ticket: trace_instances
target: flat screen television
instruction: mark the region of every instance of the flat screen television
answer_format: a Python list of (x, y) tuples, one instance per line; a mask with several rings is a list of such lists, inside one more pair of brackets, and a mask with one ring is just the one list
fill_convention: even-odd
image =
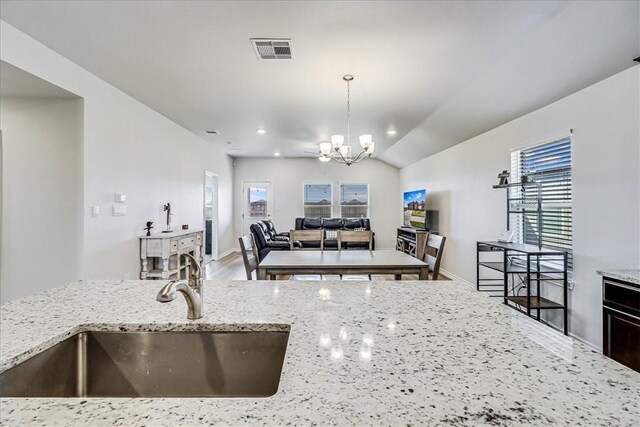
[(404, 226), (420, 229), (427, 229), (426, 220), (426, 189), (419, 190), (404, 192), (403, 202), (404, 206)]

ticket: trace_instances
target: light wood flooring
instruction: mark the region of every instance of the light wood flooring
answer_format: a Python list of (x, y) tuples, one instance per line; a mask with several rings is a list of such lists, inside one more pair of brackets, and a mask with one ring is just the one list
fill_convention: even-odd
[[(241, 255), (240, 253), (233, 253), (220, 260), (207, 263), (205, 267), (205, 280), (247, 280)], [(394, 275), (373, 275), (371, 280), (394, 280)], [(418, 280), (418, 275), (404, 275), (403, 280)], [(339, 276), (325, 276), (325, 280), (339, 280)], [(439, 273), (439, 280), (449, 280), (449, 279)], [(279, 279), (288, 279), (285, 277), (279, 277)]]

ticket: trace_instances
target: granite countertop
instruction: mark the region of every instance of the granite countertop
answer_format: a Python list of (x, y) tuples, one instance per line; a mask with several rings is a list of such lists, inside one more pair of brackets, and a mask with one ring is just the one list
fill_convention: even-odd
[(640, 270), (628, 269), (618, 269), (616, 270), (597, 270), (597, 273), (602, 276), (620, 280), (638, 285), (640, 285)]
[[(155, 296), (162, 282), (142, 281), (78, 282), (5, 304), (0, 307), (0, 370), (4, 370), (80, 330), (171, 330), (213, 328), (221, 324), (285, 323), (292, 326), (278, 393), (269, 398), (231, 399), (209, 398), (0, 398), (0, 423), (4, 426), (23, 425), (161, 425), (239, 424), (282, 425), (562, 425), (637, 426), (640, 421), (640, 375), (585, 345), (545, 327), (464, 284), (453, 282), (205, 282), (206, 316), (196, 321), (186, 320), (186, 303), (182, 297), (169, 304), (156, 303)], [(370, 358), (359, 354), (365, 334), (374, 340)], [(342, 346), (343, 358), (331, 358), (331, 347)], [(325, 347), (327, 335), (333, 344)]]

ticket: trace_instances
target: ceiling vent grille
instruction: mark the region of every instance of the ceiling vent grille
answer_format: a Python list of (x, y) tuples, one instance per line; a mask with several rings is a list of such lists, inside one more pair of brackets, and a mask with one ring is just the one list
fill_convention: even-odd
[(292, 59), (291, 43), (290, 39), (266, 39), (254, 38), (250, 39), (255, 52), (259, 59)]

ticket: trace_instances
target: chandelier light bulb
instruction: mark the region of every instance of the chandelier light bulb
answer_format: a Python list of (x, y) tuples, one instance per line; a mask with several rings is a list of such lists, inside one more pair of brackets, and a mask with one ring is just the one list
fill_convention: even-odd
[(332, 135), (331, 138), (331, 143), (334, 149), (338, 149), (342, 147), (344, 142), (344, 136), (342, 135)]
[(372, 135), (370, 134), (364, 134), (359, 136), (359, 141), (361, 146), (366, 152), (372, 143)]
[(327, 155), (323, 155), (319, 157), (319, 160), (322, 162), (329, 162), (331, 159), (331, 157)]
[(365, 150), (367, 154), (367, 155), (371, 156), (373, 154), (375, 146), (375, 142), (373, 141), (371, 141), (371, 144)]
[(327, 156), (331, 153), (332, 147), (332, 143), (330, 142), (323, 142), (319, 144), (320, 152), (323, 156)]

